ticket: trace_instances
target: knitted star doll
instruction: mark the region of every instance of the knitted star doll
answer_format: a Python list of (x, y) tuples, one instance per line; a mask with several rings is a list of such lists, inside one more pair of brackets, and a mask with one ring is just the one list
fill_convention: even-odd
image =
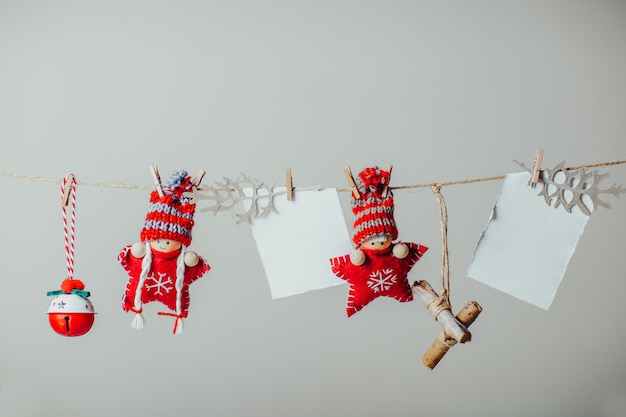
[(192, 251), (186, 251), (192, 240), (191, 232), (194, 224), (195, 205), (183, 193), (192, 191), (191, 179), (183, 169), (173, 173), (162, 188), (162, 197), (157, 190), (151, 192), (149, 208), (140, 237), (141, 241), (123, 248), (117, 259), (129, 276), (121, 305), (126, 312), (131, 311), (136, 314), (130, 327), (137, 329), (143, 328), (142, 305), (156, 300), (164, 305), (172, 312), (159, 312), (158, 314), (176, 317), (173, 333), (183, 333), (183, 318), (187, 318), (190, 301), (189, 292), (190, 284), (204, 275), (211, 268), (204, 259)]
[(366, 305), (379, 296), (391, 297), (401, 302), (414, 300), (407, 276), (413, 266), (427, 250), (427, 247), (414, 243), (392, 242), (397, 239), (398, 233), (394, 218), (394, 204), (392, 192), (389, 186), (390, 172), (372, 166), (360, 172), (356, 184), (359, 197), (353, 191), (351, 203), (354, 216), (353, 239), (355, 250), (350, 254), (330, 259), (332, 270), (335, 275), (349, 283), (349, 292), (346, 309), (348, 318), (359, 311)]

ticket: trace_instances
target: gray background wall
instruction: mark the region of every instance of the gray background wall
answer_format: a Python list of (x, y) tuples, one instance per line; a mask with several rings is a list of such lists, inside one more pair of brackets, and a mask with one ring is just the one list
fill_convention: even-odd
[[(292, 166), (297, 186), (345, 187), (342, 167), (393, 164), (394, 186), (473, 178), (520, 171), (512, 159), (531, 163), (536, 148), (544, 148), (546, 167), (564, 160), (573, 165), (623, 159), (626, 154), (626, 3), (619, 1), (291, 1), (2, 1), (0, 7), (0, 171), (60, 178), (71, 171), (82, 181), (151, 185), (147, 165), (157, 163), (163, 176), (178, 168), (207, 170), (206, 183), (245, 172), (280, 185), (286, 166)], [(419, 360), (439, 330), (419, 302), (404, 304), (381, 298), (349, 320), (345, 316), (345, 285), (272, 301), (251, 232), (246, 225), (235, 225), (228, 215), (197, 214), (192, 247), (213, 266), (207, 277), (192, 286), (191, 312), (183, 336), (171, 336), (171, 319), (156, 317), (157, 306), (146, 307), (147, 327), (140, 333), (129, 328), (130, 316), (122, 311), (120, 301), (126, 278), (115, 258), (120, 248), (137, 240), (147, 206), (148, 192), (79, 186), (76, 231), (76, 278), (85, 281), (98, 314), (92, 331), (77, 339), (58, 337), (47, 325), (48, 290), (56, 289), (65, 276), (59, 184), (0, 177), (2, 295), (0, 306), (0, 411), (3, 416), (207, 416), (459, 416), (625, 416), (626, 366), (624, 359), (624, 201), (613, 199), (613, 209), (596, 211), (587, 226), (550, 311), (544, 311), (466, 278), (465, 271), (501, 184), (497, 182), (443, 188), (449, 209), (452, 300), (456, 308), (475, 298), (484, 308), (469, 344), (455, 347), (433, 372), (423, 368)], [(439, 286), (440, 239), (437, 206), (430, 190), (396, 192), (396, 216), (401, 238), (432, 247), (410, 275)], [(626, 167), (610, 168), (612, 181), (626, 183)], [(348, 225), (352, 221), (347, 192), (340, 195)]]

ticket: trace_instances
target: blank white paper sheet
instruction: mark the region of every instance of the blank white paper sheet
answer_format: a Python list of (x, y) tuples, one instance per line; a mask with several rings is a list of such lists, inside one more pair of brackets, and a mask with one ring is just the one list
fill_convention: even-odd
[(531, 174), (523, 172), (507, 175), (489, 221), (476, 246), (473, 258), (467, 270), (467, 276), (503, 292), (546, 310), (550, 307), (578, 241), (589, 218), (575, 207), (570, 214), (561, 207), (548, 206), (543, 197), (537, 195), (541, 186), (533, 188), (527, 185)]
[(315, 191), (297, 191), (292, 202), (281, 196), (273, 200), (278, 213), (270, 213), (260, 219), (253, 219), (251, 227), (270, 287), (272, 298), (280, 298), (346, 283), (334, 275), (331, 269), (329, 259), (349, 253), (354, 249), (348, 232), (336, 189), (332, 188)]

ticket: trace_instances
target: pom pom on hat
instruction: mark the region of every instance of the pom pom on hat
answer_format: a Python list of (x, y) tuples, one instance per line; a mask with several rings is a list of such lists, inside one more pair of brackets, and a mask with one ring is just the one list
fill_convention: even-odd
[(178, 170), (173, 173), (163, 185), (163, 197), (155, 190), (151, 192), (149, 208), (140, 236), (141, 242), (163, 239), (167, 239), (180, 242), (186, 246), (190, 245), (192, 238), (191, 233), (194, 223), (195, 204), (190, 203), (191, 199), (183, 195), (183, 193), (192, 191), (191, 177), (183, 170)]
[[(389, 237), (395, 240), (398, 234), (394, 218), (394, 204), (392, 192), (388, 187), (390, 178), (390, 173), (375, 166), (362, 170), (359, 174), (357, 182), (357, 186), (360, 194), (360, 198), (352, 197), (352, 210), (355, 217), (353, 228), (353, 241), (357, 246), (366, 241), (373, 239), (385, 239)], [(383, 197), (383, 190), (387, 188), (386, 196)]]

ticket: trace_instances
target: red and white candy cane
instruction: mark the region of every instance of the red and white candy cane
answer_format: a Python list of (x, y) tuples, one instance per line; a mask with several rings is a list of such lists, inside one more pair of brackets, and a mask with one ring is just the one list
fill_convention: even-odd
[[(74, 174), (68, 174), (64, 179), (62, 183), (62, 210), (64, 226), (65, 247), (66, 255), (66, 259), (68, 275), (67, 279), (71, 281), (73, 280), (74, 272), (74, 251), (75, 229), (76, 190), (76, 180)], [(70, 211), (69, 228), (68, 226), (67, 209), (69, 205)]]

